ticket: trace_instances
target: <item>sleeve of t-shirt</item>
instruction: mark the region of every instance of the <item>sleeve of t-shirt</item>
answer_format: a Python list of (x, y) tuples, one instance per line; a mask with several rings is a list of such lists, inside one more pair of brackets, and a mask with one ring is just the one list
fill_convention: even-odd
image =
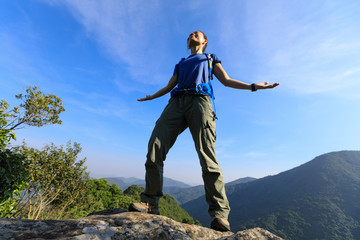
[(179, 66), (182, 61), (186, 59), (184, 58), (183, 58), (179, 61), (180, 62), (176, 64), (174, 69), (173, 76), (174, 76), (179, 73)]
[(173, 73), (173, 76), (177, 75), (179, 71), (179, 64), (178, 62), (175, 66)]
[(213, 65), (215, 65), (217, 63), (221, 63), (221, 60), (216, 56), (218, 55), (213, 54)]

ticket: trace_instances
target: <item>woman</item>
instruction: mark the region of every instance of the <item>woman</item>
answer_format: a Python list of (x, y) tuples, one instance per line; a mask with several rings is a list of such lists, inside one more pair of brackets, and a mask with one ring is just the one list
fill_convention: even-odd
[[(167, 85), (154, 94), (138, 99), (138, 101), (145, 101), (154, 99), (162, 96), (172, 91), (172, 97), (157, 122), (149, 141), (148, 148), (147, 160), (145, 165), (146, 173), (145, 179), (146, 183), (145, 191), (141, 194), (141, 202), (131, 204), (128, 210), (155, 214), (159, 214), (158, 205), (158, 201), (162, 195), (163, 177), (163, 163), (169, 150), (173, 145), (178, 135), (184, 131), (189, 126), (200, 161), (207, 203), (209, 204), (209, 213), (212, 218), (211, 223), (211, 228), (221, 231), (230, 231), (230, 225), (227, 219), (230, 209), (225, 192), (224, 182), (222, 172), (215, 155), (215, 141), (216, 137), (215, 128), (215, 121), (216, 117), (212, 107), (210, 96), (212, 95), (212, 89), (210, 81), (211, 75), (211, 69), (208, 55), (204, 54), (207, 44), (207, 37), (202, 31), (195, 31), (188, 36), (187, 43), (188, 47), (191, 51), (191, 55), (187, 58), (180, 61), (175, 67), (174, 73)], [(213, 72), (217, 79), (225, 86), (238, 89), (246, 89), (254, 91), (261, 89), (273, 88), (279, 85), (278, 83), (270, 85), (266, 83), (249, 84), (236, 80), (230, 78), (221, 65), (221, 61), (215, 55), (211, 55), (211, 59), (213, 68)], [(199, 86), (209, 86), (209, 82), (211, 91), (198, 91)]]

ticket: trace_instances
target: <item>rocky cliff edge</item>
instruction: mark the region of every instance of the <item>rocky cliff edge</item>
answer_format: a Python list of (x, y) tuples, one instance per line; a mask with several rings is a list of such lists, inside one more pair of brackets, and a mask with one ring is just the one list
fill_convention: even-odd
[(90, 239), (94, 240), (103, 239), (115, 240), (120, 239), (154, 239), (158, 240), (162, 239), (166, 240), (171, 239), (219, 239), (223, 240), (227, 239), (248, 240), (280, 240), (281, 238), (261, 228), (255, 228), (235, 233), (229, 232), (223, 233), (204, 227), (176, 222), (168, 217), (155, 215), (130, 212), (118, 209), (119, 210), (105, 211), (95, 213), (85, 218), (72, 220), (36, 220), (14, 219), (0, 219), (0, 239), (4, 240), (47, 239)]

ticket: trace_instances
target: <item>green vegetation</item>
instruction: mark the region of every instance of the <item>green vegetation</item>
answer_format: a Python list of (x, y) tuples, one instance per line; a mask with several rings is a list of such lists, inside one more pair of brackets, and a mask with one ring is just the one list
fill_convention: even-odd
[(140, 201), (140, 195), (142, 191), (143, 193), (144, 189), (143, 187), (140, 187), (136, 185), (131, 185), (131, 186), (127, 188), (124, 192), (125, 195), (131, 196), (134, 200), (135, 201)]
[(0, 101), (0, 171), (1, 175), (0, 182), (0, 217), (4, 217), (8, 215), (12, 215), (17, 213), (16, 207), (19, 203), (19, 196), (22, 190), (27, 187), (31, 179), (30, 174), (27, 169), (31, 162), (25, 155), (17, 153), (8, 147), (11, 140), (16, 140), (15, 130), (28, 126), (36, 126), (38, 127), (50, 124), (60, 124), (62, 123), (58, 115), (65, 110), (62, 105), (61, 99), (53, 95), (46, 95), (39, 91), (37, 87), (28, 87), (25, 95), (22, 94), (16, 95), (17, 99), (21, 100), (21, 104), (17, 107), (9, 108), (9, 104), (3, 100)]
[(65, 219), (86, 217), (90, 213), (107, 209), (122, 208), (127, 209), (130, 204), (135, 200), (130, 196), (123, 194), (121, 189), (114, 184), (110, 185), (106, 180), (102, 179), (92, 179), (89, 180), (85, 191), (81, 194), (76, 202), (74, 202), (68, 207), (67, 212), (63, 217)]
[[(169, 217), (177, 221), (185, 223), (194, 224), (194, 221), (192, 217), (183, 209), (178, 205), (174, 199), (174, 198), (167, 194), (160, 199), (159, 204), (159, 208), (161, 215)], [(200, 224), (197, 220), (196, 224)]]
[[(15, 130), (28, 126), (42, 126), (50, 124), (62, 124), (59, 116), (64, 110), (61, 99), (53, 95), (45, 95), (35, 87), (28, 87), (25, 95), (20, 94), (15, 97), (23, 102), (19, 106), (10, 110), (8, 102), (0, 101), (0, 218), (54, 219), (63, 219), (84, 217), (93, 212), (108, 209), (119, 208), (128, 209), (129, 205), (140, 200), (140, 193), (145, 189), (134, 185), (123, 191), (114, 184), (110, 185), (105, 179), (89, 179), (85, 164), (86, 159), (77, 159), (81, 149), (80, 144), (69, 142), (65, 147), (52, 144), (47, 145), (41, 150), (29, 147), (25, 143), (16, 147), (10, 147), (10, 140), (16, 140)], [(193, 219), (177, 204), (171, 196), (165, 195), (160, 201), (160, 210), (162, 214), (181, 222), (194, 223)]]
[(0, 172), (1, 176), (0, 181), (0, 218), (4, 217), (10, 214), (11, 215), (16, 213), (16, 207), (19, 202), (19, 196), (21, 192), (27, 184), (29, 178), (29, 174), (26, 170), (27, 163), (26, 158), (22, 155), (15, 153), (8, 149), (0, 149)]
[(45, 146), (43, 150), (39, 150), (28, 147), (24, 144), (18, 147), (13, 148), (14, 151), (27, 158), (28, 162), (26, 170), (29, 175), (28, 181), (18, 196), (19, 201), (16, 214), (13, 214), (13, 217), (18, 217), (32, 219), (57, 218), (61, 218), (69, 205), (76, 201), (80, 194), (85, 191), (89, 177), (84, 164), (87, 159), (77, 160), (78, 155), (81, 151), (80, 145), (76, 143), (72, 144), (69, 142), (66, 147), (62, 146), (58, 147), (53, 144)]
[[(89, 182), (87, 191), (83, 192), (78, 201), (70, 206), (68, 210), (68, 214), (63, 218), (77, 218), (84, 217), (93, 212), (109, 209), (120, 208), (127, 209), (131, 203), (140, 201), (140, 195), (144, 190), (144, 188), (133, 185), (131, 186), (122, 193), (121, 189), (114, 184), (110, 185), (105, 179), (91, 179)], [(194, 220), (189, 215), (184, 209), (182, 209), (170, 195), (165, 195), (160, 199), (159, 208), (161, 215), (166, 216), (180, 222), (194, 224)], [(195, 224), (200, 224), (197, 221)]]

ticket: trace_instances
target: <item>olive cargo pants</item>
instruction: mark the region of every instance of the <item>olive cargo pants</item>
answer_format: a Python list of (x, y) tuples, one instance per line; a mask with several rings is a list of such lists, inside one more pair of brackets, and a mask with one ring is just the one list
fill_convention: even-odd
[(215, 155), (215, 142), (216, 138), (215, 123), (215, 115), (212, 109), (211, 102), (208, 96), (185, 94), (171, 98), (157, 122), (149, 141), (148, 147), (147, 160), (145, 164), (146, 172), (145, 180), (146, 184), (145, 190), (141, 195), (141, 200), (154, 206), (158, 206), (158, 202), (162, 195), (163, 179), (163, 162), (166, 158), (168, 152), (175, 142), (178, 135), (182, 133), (188, 126), (190, 129), (200, 161), (207, 203), (209, 204), (209, 214), (212, 216), (219, 214), (227, 218), (230, 210), (229, 204), (226, 196), (222, 172)]

